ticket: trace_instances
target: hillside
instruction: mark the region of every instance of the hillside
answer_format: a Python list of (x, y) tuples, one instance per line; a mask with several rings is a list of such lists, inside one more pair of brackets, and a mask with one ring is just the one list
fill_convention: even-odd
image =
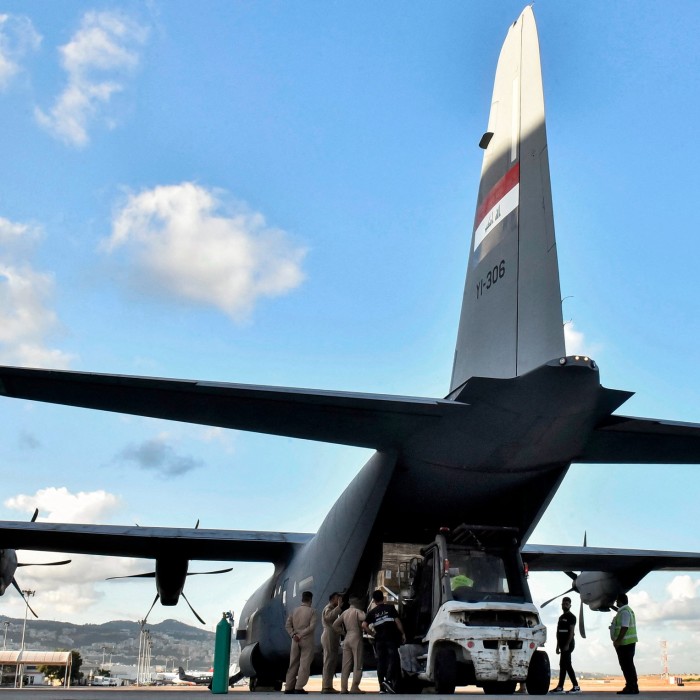
[[(102, 624), (79, 625), (66, 622), (29, 619), (27, 623), (25, 637), (25, 649), (44, 651), (76, 649), (87, 663), (101, 664), (104, 655), (105, 663), (136, 664), (139, 648), (139, 623), (132, 621), (113, 621)], [(215, 636), (213, 632), (169, 619), (162, 622), (145, 626), (151, 631), (153, 665), (182, 666), (196, 668), (210, 666), (212, 662)], [(16, 650), (20, 648), (24, 620), (0, 615), (0, 634), (5, 635), (5, 622), (8, 622), (6, 644), (7, 650)]]

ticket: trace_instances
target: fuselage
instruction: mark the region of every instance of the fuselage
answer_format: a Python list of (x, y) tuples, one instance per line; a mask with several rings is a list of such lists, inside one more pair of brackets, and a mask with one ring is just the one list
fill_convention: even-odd
[[(312, 590), (319, 614), (331, 592), (339, 590), (365, 599), (381, 562), (382, 544), (388, 542), (428, 543), (440, 527), (453, 528), (465, 521), (515, 527), (521, 544), (526, 540), (594, 426), (617, 407), (623, 397), (600, 386), (597, 365), (588, 358), (559, 358), (525, 375), (511, 379), (471, 379), (447, 399), (455, 404), (447, 417), (417, 433), (394, 449), (375, 453), (335, 503), (313, 540), (295, 550), (289, 561), (278, 565), (274, 575), (250, 598), (240, 617), (239, 638), (243, 646), (258, 646), (243, 653), (242, 666), (264, 657), (264, 667), (281, 669), (288, 661), (289, 639), (283, 627), (287, 615), (299, 604), (302, 590)], [(316, 631), (317, 644), (322, 630), (319, 622)], [(316, 662), (320, 664), (320, 644)]]

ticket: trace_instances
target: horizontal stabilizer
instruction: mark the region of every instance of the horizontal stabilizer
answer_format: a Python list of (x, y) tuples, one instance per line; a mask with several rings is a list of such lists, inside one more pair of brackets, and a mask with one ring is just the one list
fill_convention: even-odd
[(306, 533), (292, 533), (180, 528), (68, 524), (0, 521), (0, 541), (4, 546), (15, 549), (66, 552), (95, 555), (124, 556), (151, 559), (173, 557), (180, 559), (197, 560), (263, 562), (286, 562), (294, 550), (308, 543), (315, 535)]
[(585, 463), (627, 463), (650, 464), (700, 464), (700, 424), (689, 423), (611, 415), (595, 428), (582, 453), (575, 461)]
[(613, 573), (629, 571), (633, 569), (646, 572), (663, 570), (670, 571), (681, 571), (700, 570), (700, 553), (590, 547), (545, 545), (525, 545), (521, 552), (523, 560), (527, 564), (530, 571), (568, 571), (573, 570), (600, 571)]
[(129, 414), (375, 449), (390, 449), (399, 447), (412, 435), (459, 408), (455, 403), (446, 400), (210, 382), (9, 367), (0, 366), (0, 395)]

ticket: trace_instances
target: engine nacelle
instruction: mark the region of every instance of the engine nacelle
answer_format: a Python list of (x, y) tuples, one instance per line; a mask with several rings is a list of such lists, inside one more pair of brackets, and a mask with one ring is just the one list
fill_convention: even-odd
[(609, 611), (614, 604), (619, 594), (627, 592), (637, 581), (630, 585), (628, 581), (623, 582), (617, 575), (607, 572), (599, 572), (584, 571), (577, 576), (574, 583), (574, 588), (579, 594), (583, 603), (589, 606), (592, 611)]
[(18, 563), (16, 552), (14, 549), (0, 549), (0, 596), (3, 595), (8, 586), (11, 586)]
[(170, 558), (156, 560), (155, 575), (157, 592), (159, 593), (161, 604), (165, 606), (175, 606), (178, 602), (184, 587), (188, 571), (189, 562), (185, 559)]

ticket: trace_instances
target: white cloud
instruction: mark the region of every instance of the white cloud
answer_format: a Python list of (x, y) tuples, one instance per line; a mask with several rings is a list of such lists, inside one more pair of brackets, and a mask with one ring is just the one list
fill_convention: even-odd
[(87, 492), (70, 493), (66, 487), (50, 487), (38, 490), (34, 495), (20, 494), (5, 500), (4, 505), (9, 508), (31, 514), (37, 507), (39, 511), (39, 521), (50, 522), (75, 523), (91, 523), (103, 521), (114, 512), (120, 509), (122, 503), (118, 497), (103, 490)]
[(91, 123), (101, 118), (109, 125), (110, 118), (106, 111), (113, 95), (124, 90), (127, 76), (139, 65), (139, 49), (147, 40), (148, 30), (127, 16), (117, 12), (92, 12), (85, 13), (80, 27), (69, 43), (60, 48), (62, 66), (67, 73), (67, 84), (48, 114), (37, 108), (35, 114), (38, 123), (67, 144), (79, 147), (85, 146), (89, 140), (88, 129)]
[(39, 241), (42, 236), (42, 231), (40, 227), (35, 225), (22, 223), (13, 222), (0, 216), (0, 244), (2, 252), (2, 257), (7, 260), (19, 258), (26, 256), (33, 246)]
[(41, 237), (41, 228), (32, 225), (12, 222), (0, 217), (0, 362), (28, 366), (44, 366), (56, 368), (66, 368), (72, 360), (71, 356), (59, 350), (47, 347), (46, 340), (58, 327), (58, 318), (49, 305), (54, 292), (54, 281), (52, 275), (35, 270), (26, 260), (32, 248)]
[(114, 217), (111, 237), (104, 243), (107, 251), (125, 248), (129, 258), (129, 267), (134, 270), (133, 284), (144, 294), (159, 297), (165, 296), (195, 303), (215, 306), (235, 320), (240, 321), (248, 317), (259, 298), (283, 295), (296, 287), (305, 279), (301, 266), (306, 250), (294, 244), (285, 231), (267, 226), (264, 215), (241, 208), (230, 214), (221, 213), (222, 204), (213, 192), (189, 181), (178, 185), (161, 186), (130, 196)]
[(564, 324), (564, 336), (567, 355), (578, 354), (586, 354), (586, 341), (583, 333), (577, 330), (573, 321), (569, 321)]
[(26, 17), (6, 14), (0, 14), (0, 90), (6, 89), (12, 80), (21, 70), (20, 62), (26, 54), (39, 48), (41, 41), (41, 37), (34, 28), (30, 19)]
[(641, 621), (667, 624), (671, 624), (675, 627), (688, 627), (692, 629), (697, 629), (697, 622), (700, 617), (700, 598), (697, 591), (700, 587), (700, 579), (692, 579), (690, 575), (678, 575), (665, 587), (669, 597), (662, 601), (655, 601), (645, 590), (635, 594), (630, 592), (630, 604)]

